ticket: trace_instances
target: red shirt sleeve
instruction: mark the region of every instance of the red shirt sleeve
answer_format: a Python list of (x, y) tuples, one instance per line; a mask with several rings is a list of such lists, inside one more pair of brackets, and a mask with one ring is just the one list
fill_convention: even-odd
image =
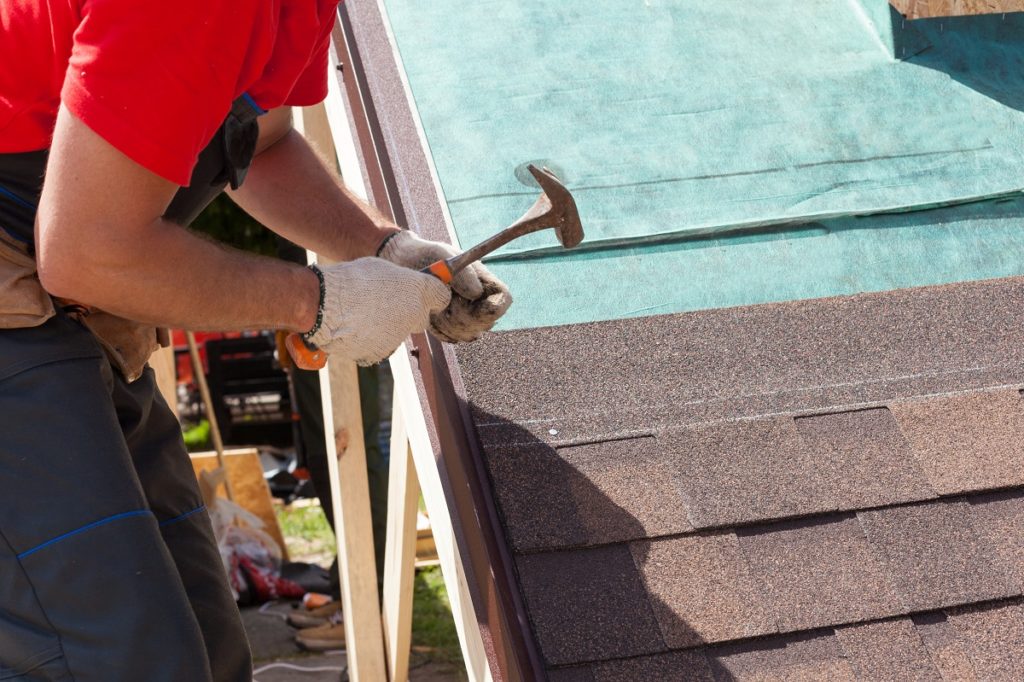
[(82, 0), (80, 24), (77, 29), (61, 95), (63, 104), (90, 128), (137, 163), (179, 185), (187, 185), (197, 156), (221, 124), (235, 96), (256, 79), (271, 50), (275, 19), (266, 8), (274, 3), (225, 0), (178, 0), (174, 2), (140, 2), (136, 0)]
[(330, 38), (330, 31), (328, 30), (321, 40), (313, 54), (307, 67), (299, 77), (293, 89), (285, 101), (286, 106), (310, 106), (325, 100), (328, 91), (327, 82), (328, 53)]

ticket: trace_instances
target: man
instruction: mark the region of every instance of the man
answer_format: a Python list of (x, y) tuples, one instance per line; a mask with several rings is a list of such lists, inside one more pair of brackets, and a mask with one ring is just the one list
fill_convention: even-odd
[[(333, 355), (368, 364), (385, 358), (409, 333), (429, 326), (446, 341), (469, 341), (491, 326), (511, 302), (505, 287), (480, 266), (461, 276), (450, 290), (416, 268), (451, 251), (399, 230), (347, 193), (290, 125), (289, 106), (314, 104), (326, 94), (326, 56), (337, 0), (137, 2), (133, 0), (0, 0), (0, 299), (0, 677), (63, 680), (251, 680), (250, 655), (178, 429), (144, 364), (163, 327), (233, 330), (274, 327), (299, 332)], [(236, 202), (276, 233), (343, 264), (314, 269), (237, 252), (202, 239), (182, 227), (227, 183)]]

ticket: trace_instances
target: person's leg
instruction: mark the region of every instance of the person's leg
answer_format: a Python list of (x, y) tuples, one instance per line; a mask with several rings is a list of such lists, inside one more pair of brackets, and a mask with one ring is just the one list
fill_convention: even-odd
[(129, 385), (117, 376), (114, 383), (113, 398), (134, 466), (150, 509), (158, 521), (164, 541), (172, 556), (202, 633), (214, 681), (219, 682), (249, 682), (252, 678), (250, 649), (238, 609), (234, 601), (213, 532), (183, 440), (179, 423), (158, 391), (153, 370), (147, 367), (142, 377)]
[(174, 561), (160, 532), (159, 519), (148, 507), (113, 404), (114, 374), (98, 345), (83, 327), (61, 315), (34, 329), (0, 330), (0, 629), (0, 672), (9, 676), (24, 675), (29, 679), (60, 679), (116, 681), (204, 681), (212, 678), (202, 634)]

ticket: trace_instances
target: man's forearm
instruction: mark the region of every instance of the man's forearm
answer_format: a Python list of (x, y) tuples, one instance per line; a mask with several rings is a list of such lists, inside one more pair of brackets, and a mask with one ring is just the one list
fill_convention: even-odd
[(396, 228), (393, 224), (346, 189), (333, 171), (328, 168), (304, 138), (291, 129), (279, 140), (257, 155), (241, 188), (230, 193), (231, 198), (257, 220), (285, 238), (331, 259), (341, 261), (374, 255), (381, 241)]
[(44, 276), (44, 284), (54, 293), (130, 319), (162, 326), (191, 329), (238, 330), (272, 328), (307, 331), (315, 322), (319, 290), (316, 276), (308, 269), (288, 263), (239, 251), (208, 240), (172, 223), (159, 221), (136, 231), (133, 239), (92, 250), (91, 254), (80, 258), (80, 269), (91, 269), (92, 277), (73, 277), (68, 281), (55, 281)]
[(37, 261), (40, 279), (50, 293), (142, 322), (193, 329), (237, 330), (268, 327), (306, 331), (314, 324), (320, 288), (315, 275), (301, 266), (251, 255), (213, 243), (159, 217), (174, 192), (173, 184), (139, 167), (61, 107), (37, 219)]

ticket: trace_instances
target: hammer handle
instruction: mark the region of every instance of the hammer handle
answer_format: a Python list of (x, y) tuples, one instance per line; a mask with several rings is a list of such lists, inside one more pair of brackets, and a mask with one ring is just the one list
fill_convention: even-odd
[(439, 260), (424, 268), (421, 272), (432, 275), (446, 284), (451, 284), (455, 272), (447, 260)]
[(318, 370), (324, 367), (327, 361), (327, 354), (323, 350), (310, 345), (297, 333), (290, 333), (285, 340), (285, 345), (296, 367), (306, 370)]

